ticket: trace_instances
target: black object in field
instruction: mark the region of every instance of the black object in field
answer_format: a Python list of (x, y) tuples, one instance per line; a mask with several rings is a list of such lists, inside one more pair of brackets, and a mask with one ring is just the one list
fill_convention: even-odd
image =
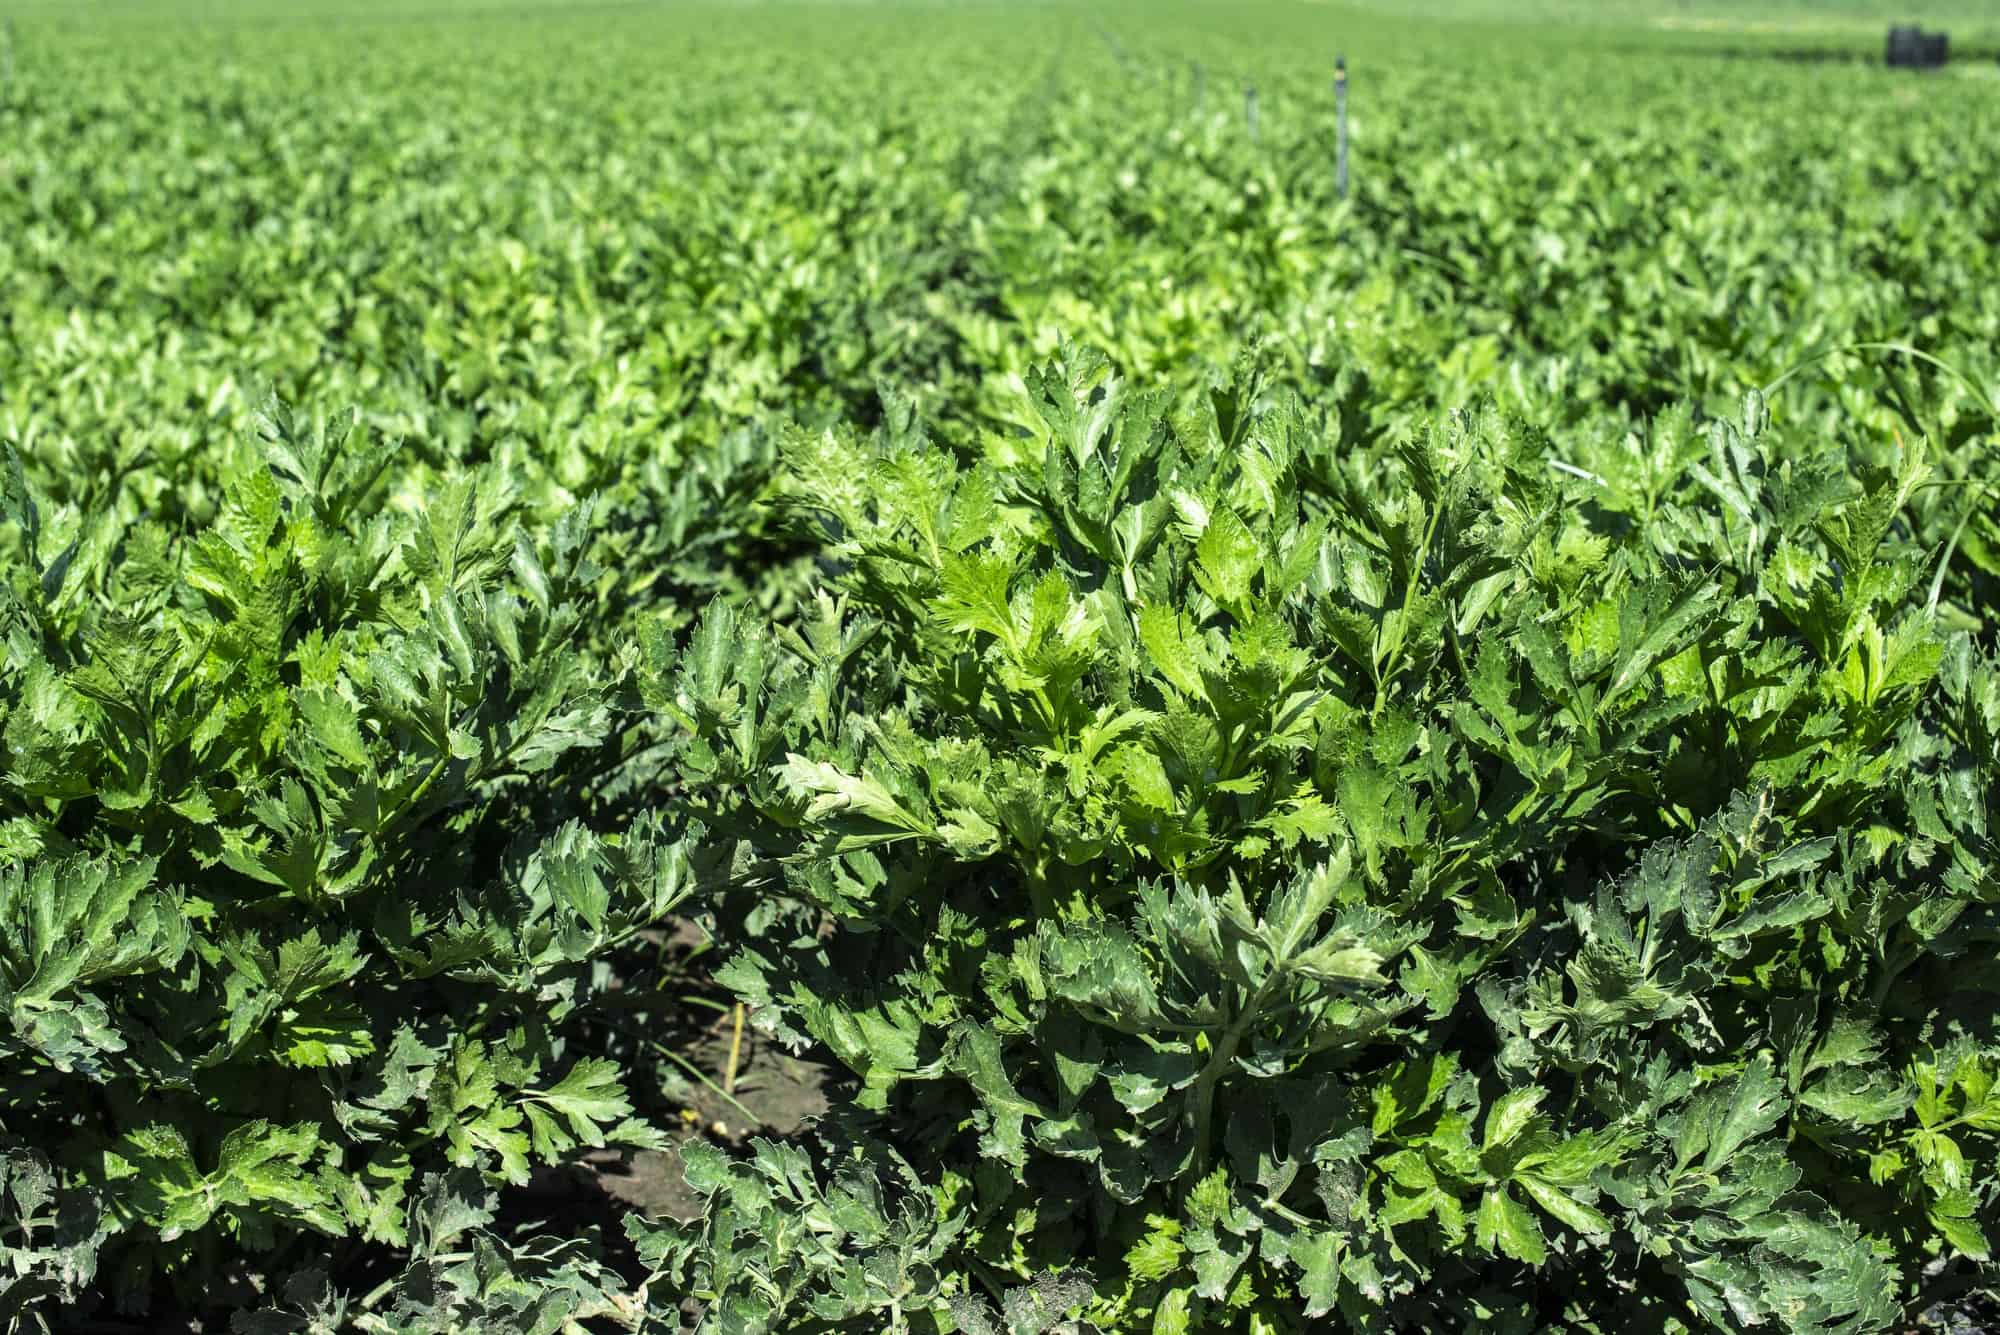
[(1922, 28), (1912, 25), (1900, 25), (1889, 28), (1887, 43), (1887, 64), (1894, 68), (1930, 69), (1943, 67), (1948, 61), (1948, 34), (1943, 32), (1925, 32)]

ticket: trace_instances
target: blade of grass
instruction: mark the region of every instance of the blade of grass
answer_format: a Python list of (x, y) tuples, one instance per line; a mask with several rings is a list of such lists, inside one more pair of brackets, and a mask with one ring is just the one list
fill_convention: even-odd
[(598, 1022), (666, 1058), (742, 1114), (753, 1128), (765, 1125), (764, 1119), (713, 1080), (704, 1072), (665, 1044), (609, 1020), (599, 1017)]
[(723, 1088), (726, 1093), (733, 1094), (738, 1072), (745, 1018), (745, 1006), (740, 1002), (734, 1007), (732, 1035), (723, 1083)]

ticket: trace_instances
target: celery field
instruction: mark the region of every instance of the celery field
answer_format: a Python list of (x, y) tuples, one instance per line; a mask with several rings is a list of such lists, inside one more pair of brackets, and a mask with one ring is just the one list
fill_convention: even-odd
[[(0, 1334), (487, 1335), (1285, 1335), (1467, 1331), (1831, 1335), (2000, 1327), (2000, 126), (2000, 19), (1967, 0), (1906, 14), (1867, 0), (1361, 3), (865, 0), (0, 0)], [(1929, 74), (1884, 68), (1888, 21), (1950, 29), (1953, 61)], [(1337, 183), (1336, 55), (1346, 58), (1347, 190)]]

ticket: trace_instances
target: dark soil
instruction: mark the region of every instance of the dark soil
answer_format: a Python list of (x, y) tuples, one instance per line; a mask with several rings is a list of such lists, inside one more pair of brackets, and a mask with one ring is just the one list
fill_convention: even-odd
[(633, 987), (642, 990), (659, 981), (653, 970), (663, 969), (671, 990), (686, 1002), (667, 1011), (669, 1029), (649, 1033), (666, 1056), (659, 1067), (660, 1083), (650, 1099), (635, 1090), (642, 1114), (675, 1137), (674, 1149), (601, 1157), (589, 1164), (590, 1188), (624, 1209), (685, 1219), (698, 1212), (699, 1202), (683, 1181), (678, 1146), (698, 1137), (733, 1150), (754, 1137), (789, 1138), (829, 1108), (829, 1092), (844, 1076), (823, 1063), (801, 1059), (756, 1031), (747, 1014), (736, 1011), (733, 996), (707, 982), (707, 971), (718, 962), (705, 948), (706, 935), (691, 923), (681, 922), (668, 929), (654, 944), (658, 952), (652, 965), (633, 974)]
[[(680, 1144), (698, 1137), (734, 1147), (754, 1136), (781, 1138), (795, 1135), (829, 1106), (828, 1091), (835, 1078), (825, 1066), (792, 1056), (777, 1045), (754, 1034), (746, 1022), (739, 1057), (732, 1101), (692, 1079), (678, 1092), (680, 1107), (676, 1132)], [(593, 1165), (596, 1190), (643, 1214), (691, 1218), (699, 1203), (683, 1182), (677, 1149), (649, 1151)], [(732, 1024), (726, 1015), (708, 1038), (680, 1055), (717, 1085), (725, 1083)]]

